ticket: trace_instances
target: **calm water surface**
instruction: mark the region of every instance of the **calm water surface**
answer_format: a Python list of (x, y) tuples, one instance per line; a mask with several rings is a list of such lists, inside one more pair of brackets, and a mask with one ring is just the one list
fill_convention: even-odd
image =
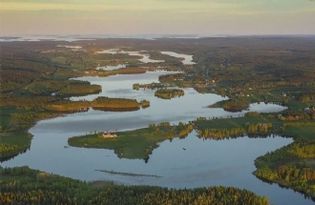
[(114, 65), (98, 66), (97, 65), (96, 70), (102, 70), (109, 71), (116, 70), (120, 69), (125, 68), (128, 66), (124, 64), (117, 64), (119, 65)]
[(159, 60), (151, 59), (149, 54), (145, 50), (139, 51), (126, 51), (118, 49), (108, 49), (106, 50), (98, 51), (95, 53), (100, 54), (113, 54), (111, 55), (120, 54), (126, 54), (130, 56), (135, 56), (140, 57), (142, 58), (138, 59), (141, 63), (159, 63), (166, 62), (163, 60)]
[(167, 55), (177, 58), (182, 59), (182, 63), (185, 65), (192, 65), (197, 63), (193, 62), (193, 55), (183, 54), (178, 53), (170, 51), (161, 51), (161, 54)]
[[(217, 185), (233, 186), (248, 189), (258, 194), (267, 196), (273, 204), (281, 205), (314, 204), (310, 199), (305, 199), (303, 195), (288, 189), (282, 188), (275, 184), (271, 185), (256, 178), (252, 173), (255, 169), (254, 160), (259, 156), (291, 143), (292, 139), (273, 136), (266, 138), (251, 138), (245, 137), (219, 141), (198, 139), (194, 131), (186, 139), (175, 139), (160, 143), (159, 147), (153, 151), (147, 163), (143, 160), (119, 159), (112, 150), (100, 149), (92, 149), (68, 147), (67, 139), (72, 136), (77, 136), (96, 131), (113, 130), (128, 130), (147, 126), (152, 123), (167, 121), (174, 123), (191, 121), (200, 116), (207, 117), (225, 117), (242, 115), (246, 112), (231, 113), (218, 109), (205, 107), (226, 98), (213, 94), (200, 94), (192, 89), (184, 89), (185, 96), (171, 100), (164, 100), (154, 97), (154, 91), (148, 90), (134, 91), (131, 86), (135, 83), (149, 83), (158, 81), (158, 76), (168, 72), (150, 72), (145, 74), (135, 75), (119, 75), (108, 77), (83, 77), (78, 79), (87, 80), (94, 84), (102, 85), (103, 91), (99, 94), (73, 98), (72, 100), (86, 99), (91, 100), (99, 96), (122, 97), (131, 98), (139, 100), (146, 99), (152, 103), (149, 108), (133, 112), (106, 112), (91, 110), (87, 112), (71, 114), (56, 118), (38, 122), (30, 131), (34, 136), (30, 150), (8, 161), (2, 163), (2, 166), (10, 167), (27, 165), (33, 168), (61, 175), (83, 180), (109, 180), (124, 184), (151, 185), (179, 188), (190, 188)], [(261, 103), (251, 105), (250, 111), (269, 112), (276, 112), (286, 109), (278, 105)], [(106, 170), (118, 172), (124, 172), (159, 176), (160, 177), (118, 175), (101, 172), (96, 170)]]

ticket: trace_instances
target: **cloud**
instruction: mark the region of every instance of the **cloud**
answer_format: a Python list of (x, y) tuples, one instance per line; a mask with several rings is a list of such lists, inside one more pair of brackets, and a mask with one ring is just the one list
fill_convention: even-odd
[(46, 11), (50, 10), (77, 11), (116, 11), (120, 12), (151, 11), (176, 11), (199, 10), (203, 11), (205, 10), (214, 12), (220, 10), (220, 11), (229, 10), (239, 9), (240, 6), (233, 4), (228, 4), (220, 2), (215, 1), (199, 0), (194, 1), (190, 0), (126, 0), (102, 0), (80, 1), (73, 1), (69, 0), (65, 1), (54, 0), (50, 1), (39, 1), (35, 0), (31, 1), (26, 1), (15, 0), (11, 1), (7, 1), (1, 2), (0, 10), (7, 11)]

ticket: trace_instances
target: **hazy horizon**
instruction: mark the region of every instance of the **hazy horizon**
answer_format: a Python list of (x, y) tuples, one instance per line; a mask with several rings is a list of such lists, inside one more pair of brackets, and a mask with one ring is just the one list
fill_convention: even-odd
[(315, 34), (315, 0), (242, 0), (237, 1), (233, 0), (92, 0), (88, 1), (76, 0), (0, 0), (0, 36), (50, 35), (123, 35), (127, 36), (146, 35), (198, 35), (202, 36), (229, 35), (310, 35)]

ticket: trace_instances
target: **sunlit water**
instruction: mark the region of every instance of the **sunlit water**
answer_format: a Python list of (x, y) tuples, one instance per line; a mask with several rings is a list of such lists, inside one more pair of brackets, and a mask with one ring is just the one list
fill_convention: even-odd
[[(77, 136), (96, 131), (113, 130), (125, 130), (145, 127), (152, 123), (167, 121), (174, 123), (191, 121), (201, 116), (206, 117), (225, 117), (242, 115), (246, 112), (230, 113), (218, 108), (207, 108), (207, 106), (226, 98), (213, 94), (200, 94), (192, 89), (184, 89), (185, 96), (169, 100), (165, 100), (154, 97), (154, 90), (132, 90), (132, 84), (137, 83), (145, 83), (158, 82), (158, 76), (168, 72), (149, 72), (144, 74), (132, 75), (119, 75), (108, 77), (83, 77), (78, 79), (101, 85), (103, 89), (101, 94), (72, 98), (73, 101), (82, 99), (91, 100), (99, 96), (122, 97), (140, 100), (145, 98), (152, 103), (149, 108), (131, 112), (105, 112), (91, 110), (87, 112), (71, 114), (56, 118), (38, 122), (30, 131), (34, 136), (30, 150), (8, 161), (2, 163), (2, 166), (11, 167), (27, 165), (33, 168), (73, 178), (84, 180), (109, 180), (124, 184), (147, 185), (154, 185), (166, 187), (185, 188), (202, 187), (216, 185), (234, 186), (250, 190), (260, 195), (268, 196), (272, 203), (279, 205), (314, 204), (310, 199), (305, 199), (303, 195), (288, 189), (266, 183), (256, 178), (252, 173), (255, 169), (254, 160), (259, 156), (291, 143), (292, 139), (276, 136), (265, 138), (251, 138), (245, 137), (220, 141), (208, 140), (203, 140), (196, 137), (196, 133), (192, 132), (187, 138), (161, 142), (158, 148), (153, 151), (147, 163), (143, 160), (119, 159), (112, 150), (68, 147), (67, 139), (72, 136)], [(261, 103), (251, 105), (250, 111), (275, 112), (286, 109), (278, 105)], [(158, 177), (117, 175), (96, 171), (97, 170), (106, 170), (118, 172), (124, 172), (160, 176)]]

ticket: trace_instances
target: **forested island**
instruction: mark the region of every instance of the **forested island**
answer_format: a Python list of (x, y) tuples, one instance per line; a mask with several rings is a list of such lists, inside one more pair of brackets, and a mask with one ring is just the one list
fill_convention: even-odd
[(155, 148), (158, 147), (158, 143), (168, 139), (172, 139), (178, 137), (182, 138), (187, 136), (193, 129), (193, 125), (191, 123), (185, 124), (181, 123), (176, 126), (169, 125), (171, 124), (167, 122), (157, 124), (153, 124), (146, 128), (135, 130), (115, 133), (116, 137), (104, 137), (104, 133), (89, 134), (84, 136), (71, 137), (68, 141), (69, 145), (77, 147), (99, 148), (108, 149), (113, 149), (118, 156), (119, 157), (127, 158), (132, 159), (143, 159), (147, 161), (150, 155)]
[(157, 92), (156, 90), (154, 95), (159, 98), (164, 99), (170, 99), (178, 97), (184, 96), (184, 91), (182, 89), (178, 89), (172, 88), (174, 89), (167, 88), (169, 89), (158, 89)]
[(134, 90), (145, 89), (150, 89), (154, 90), (155, 89), (160, 89), (165, 88), (168, 86), (165, 84), (159, 83), (155, 83), (143, 84), (135, 83), (137, 84), (133, 84), (133, 88)]
[(247, 100), (243, 98), (240, 99), (236, 98), (234, 99), (232, 99), (221, 101), (213, 105), (210, 105), (209, 108), (218, 108), (222, 107), (225, 110), (231, 112), (241, 112), (239, 111), (247, 110), (249, 108), (250, 102)]
[(130, 111), (139, 110), (142, 106), (142, 108), (146, 108), (150, 106), (150, 105), (149, 101), (144, 100), (140, 102), (137, 101), (137, 100), (118, 98), (99, 97), (94, 100), (93, 100), (91, 104), (92, 108), (97, 110), (112, 111)]
[[(315, 121), (292, 122), (284, 120), (282, 115), (272, 114), (247, 113), (244, 117), (227, 119), (211, 119), (199, 118), (195, 121), (185, 125), (182, 123), (176, 126), (171, 126), (167, 123), (163, 123), (159, 125), (152, 125), (148, 128), (132, 131), (117, 133), (117, 138), (113, 139), (104, 139), (100, 133), (93, 135), (89, 135), (78, 137), (73, 137), (69, 139), (69, 144), (73, 146), (113, 149), (119, 157), (128, 158), (135, 158), (147, 160), (153, 149), (157, 147), (160, 141), (177, 137), (186, 137), (195, 128), (200, 137), (205, 139), (220, 140), (228, 138), (235, 138), (244, 136), (255, 137), (266, 137), (272, 134), (276, 134), (289, 137), (293, 137), (296, 142), (275, 152), (266, 155), (257, 159), (256, 162), (257, 169), (255, 175), (265, 180), (277, 182), (284, 186), (292, 187), (296, 190), (314, 198), (315, 191), (314, 186), (315, 172), (312, 163), (315, 153), (315, 143), (314, 139), (315, 127)], [(304, 119), (313, 119), (314, 116), (306, 115)]]
[(101, 97), (99, 97), (91, 101), (62, 101), (54, 102), (46, 106), (46, 109), (50, 111), (59, 112), (68, 112), (70, 113), (75, 112), (79, 112), (88, 111), (89, 108), (92, 108), (96, 110), (107, 111), (117, 111), (115, 112), (124, 111), (134, 111), (138, 110), (142, 108), (146, 108), (150, 106), (150, 102), (146, 100), (141, 100), (139, 103), (138, 101), (133, 99), (117, 98)]

